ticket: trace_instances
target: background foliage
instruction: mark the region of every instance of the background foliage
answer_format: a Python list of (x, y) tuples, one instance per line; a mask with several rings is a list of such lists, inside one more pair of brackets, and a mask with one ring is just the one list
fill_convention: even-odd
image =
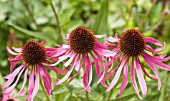
[[(58, 15), (61, 33), (63, 37), (72, 30), (76, 27), (81, 25), (92, 29), (95, 34), (105, 34), (108, 36), (113, 36), (116, 32), (120, 36), (122, 33), (124, 28), (128, 29), (135, 28), (139, 28), (142, 33), (146, 36), (150, 36), (156, 38), (162, 42), (166, 41), (167, 47), (161, 54), (166, 54), (170, 55), (170, 0), (52, 0), (55, 9)], [(58, 27), (55, 16), (50, 4), (50, 0), (0, 0), (0, 86), (6, 81), (3, 78), (3, 76), (9, 73), (9, 67), (10, 65), (7, 59), (10, 55), (6, 50), (6, 46), (13, 47), (21, 47), (26, 42), (30, 40), (37, 40), (39, 41), (46, 40), (46, 47), (54, 47), (55, 44), (59, 44), (66, 43), (59, 35)], [(83, 89), (83, 86), (81, 78), (81, 74), (68, 85), (66, 83), (59, 86), (53, 90), (53, 96), (51, 97), (52, 101), (85, 101), (85, 93), (80, 91)], [(143, 101), (170, 101), (170, 81), (169, 77), (170, 73), (166, 71), (159, 70), (159, 74), (161, 78), (162, 82), (162, 86), (160, 91), (157, 90), (157, 82), (149, 79), (145, 78), (147, 82), (148, 92), (147, 96), (143, 97)], [(113, 93), (110, 100), (113, 101), (137, 101), (139, 100), (130, 82), (126, 88), (121, 99), (119, 97), (119, 90), (121, 82), (121, 78), (118, 84), (114, 88)], [(94, 74), (93, 82), (91, 86), (92, 90), (92, 94), (89, 94), (90, 101), (105, 101), (108, 97), (109, 93), (105, 93), (105, 88), (101, 85), (95, 86), (95, 82), (97, 81), (97, 77)], [(47, 100), (40, 89), (34, 100), (37, 101)], [(16, 91), (22, 86), (19, 82)], [(55, 76), (51, 76), (55, 82)], [(49, 71), (51, 75), (53, 75), (53, 72)], [(166, 63), (170, 65), (170, 61)], [(147, 71), (151, 73), (150, 69)], [(105, 40), (99, 40), (102, 42)], [(144, 62), (146, 68), (148, 68)], [(0, 93), (2, 90), (0, 88)], [(22, 80), (19, 81), (22, 83)], [(24, 97), (19, 98), (23, 99)]]

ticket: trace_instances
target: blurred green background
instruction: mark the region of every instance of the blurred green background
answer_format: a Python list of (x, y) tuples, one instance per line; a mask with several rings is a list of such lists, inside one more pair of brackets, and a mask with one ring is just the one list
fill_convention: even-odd
[[(146, 36), (154, 37), (162, 42), (166, 42), (167, 46), (165, 50), (160, 54), (166, 54), (170, 55), (170, 0), (51, 0), (0, 0), (0, 85), (2, 85), (5, 81), (2, 76), (8, 74), (10, 65), (7, 58), (11, 56), (7, 51), (5, 47), (22, 47), (24, 43), (30, 40), (36, 40), (40, 41), (45, 40), (47, 41), (45, 46), (49, 47), (53, 47), (57, 44), (62, 44), (67, 42), (63, 39), (62, 41), (61, 35), (63, 38), (72, 30), (78, 26), (84, 26), (89, 28), (93, 30), (95, 34), (105, 34), (108, 36), (114, 36), (115, 33), (122, 34), (124, 28), (129, 29), (133, 28), (137, 28)], [(57, 87), (53, 92), (52, 101), (85, 101), (85, 93), (81, 92), (83, 88), (81, 74), (74, 80), (68, 85), (63, 84)], [(169, 80), (170, 73), (166, 71), (159, 69), (159, 74), (161, 78), (162, 82), (162, 86), (160, 91), (157, 90), (157, 81), (153, 81), (145, 77), (147, 83), (148, 91), (147, 96), (143, 97), (143, 101), (170, 101), (170, 78)], [(130, 81), (126, 88), (121, 99), (119, 97), (119, 90), (121, 83), (121, 78), (118, 83), (114, 89), (110, 101), (139, 101), (139, 99), (135, 93)], [(90, 101), (105, 101), (108, 97), (109, 93), (105, 93), (105, 88), (101, 85), (95, 86), (95, 82), (97, 81), (97, 77), (94, 74), (93, 82), (91, 86), (93, 92), (89, 94)], [(40, 89), (34, 100), (37, 101), (46, 101), (45, 95), (43, 99), (43, 93)], [(21, 86), (23, 80), (21, 79), (16, 89), (16, 92)], [(147, 72), (152, 73), (146, 63), (142, 63), (147, 67)], [(52, 76), (54, 83), (55, 81), (55, 76), (53, 72), (49, 71)], [(58, 18), (56, 23), (56, 17), (54, 12), (54, 8)], [(107, 37), (99, 41), (103, 42)], [(170, 65), (170, 61), (165, 63)], [(2, 90), (0, 88), (0, 93)], [(24, 97), (19, 98), (23, 99)], [(51, 1), (53, 4), (52, 6)]]

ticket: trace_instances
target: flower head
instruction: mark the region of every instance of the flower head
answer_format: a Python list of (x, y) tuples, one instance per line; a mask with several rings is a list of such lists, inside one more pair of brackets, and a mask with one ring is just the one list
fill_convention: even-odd
[[(90, 85), (92, 81), (93, 72), (92, 71), (92, 64), (94, 63), (96, 69), (96, 73), (99, 80), (98, 80), (97, 84), (101, 82), (105, 87), (107, 86), (104, 81), (103, 79), (105, 72), (105, 66), (103, 66), (103, 64), (104, 63), (102, 58), (101, 56), (109, 57), (115, 55), (110, 51), (106, 49), (108, 48), (98, 42), (97, 39), (103, 37), (103, 35), (94, 35), (94, 33), (89, 29), (82, 26), (80, 26), (71, 31), (71, 32), (66, 39), (67, 41), (68, 39), (68, 44), (65, 44), (56, 48), (54, 52), (51, 54), (51, 58), (53, 58), (56, 60), (57, 60), (55, 64), (51, 64), (51, 66), (57, 65), (58, 63), (63, 62), (65, 66), (66, 67), (70, 65), (70, 68), (67, 74), (62, 79), (57, 82), (56, 81), (56, 85), (63, 83), (70, 75), (74, 69), (78, 72), (77, 73), (73, 75), (69, 81), (69, 82), (75, 78), (79, 73), (82, 67), (82, 64), (85, 64), (83, 77), (83, 81), (85, 88), (89, 93), (90, 91)], [(93, 61), (90, 60), (90, 57), (92, 57)], [(103, 68), (103, 71), (100, 71), (101, 68)], [(69, 59), (65, 62), (64, 62), (67, 59)], [(101, 65), (102, 65), (102, 66), (98, 66)]]
[[(40, 43), (36, 41), (29, 41), (21, 48), (16, 48), (12, 47), (13, 50), (7, 47), (9, 53), (13, 54), (14, 55), (18, 55), (14, 58), (9, 58), (10, 64), (11, 62), (10, 71), (11, 73), (3, 78), (7, 79), (7, 82), (1, 86), (0, 87), (5, 89), (2, 91), (3, 97), (3, 101), (6, 101), (9, 96), (11, 96), (18, 82), (21, 75), (22, 74), (24, 74), (24, 80), (22, 86), (20, 90), (14, 97), (21, 96), (25, 94), (26, 93), (24, 89), (24, 87), (27, 81), (27, 76), (29, 68), (31, 71), (29, 75), (28, 94), (27, 100), (29, 101), (33, 101), (34, 96), (35, 96), (38, 91), (39, 88), (40, 76), (42, 76), (42, 80), (44, 84), (44, 86), (48, 95), (51, 95), (52, 87), (51, 88), (52, 84), (51, 78), (48, 72), (45, 68), (43, 64), (44, 63), (49, 63), (49, 59), (47, 57), (51, 54), (52, 48), (46, 48), (42, 45), (46, 42), (42, 42)], [(63, 74), (67, 72), (68, 71), (62, 70), (58, 69), (60, 68), (51, 67), (53, 66), (48, 66), (48, 68), (49, 68), (55, 72), (57, 74)], [(18, 62), (22, 61), (23, 59), (23, 63), (18, 67), (14, 70), (15, 67)], [(16, 79), (16, 81), (13, 80)]]
[[(146, 95), (147, 91), (147, 88), (145, 80), (143, 76), (143, 73), (148, 77), (153, 80), (158, 80), (158, 89), (160, 89), (161, 85), (161, 81), (155, 66), (157, 66), (161, 68), (166, 70), (170, 70), (170, 66), (167, 65), (162, 62), (169, 61), (170, 57), (165, 58), (166, 55), (157, 56), (154, 54), (161, 52), (165, 47), (165, 44), (163, 44), (157, 40), (153, 38), (148, 37), (144, 37), (143, 34), (136, 29), (130, 29), (128, 30), (124, 30), (124, 32), (120, 38), (118, 38), (117, 34), (113, 37), (109, 37), (108, 40), (110, 43), (106, 42), (105, 45), (110, 48), (112, 47), (113, 48), (112, 52), (116, 54), (115, 57), (116, 58), (111, 58), (107, 65), (109, 65), (115, 61), (118, 60), (119, 62), (116, 68), (115, 68), (106, 75), (105, 78), (106, 80), (110, 78), (115, 72), (115, 76), (110, 84), (107, 88), (106, 91), (108, 91), (112, 89), (115, 85), (120, 77), (121, 71), (123, 71), (123, 75), (122, 84), (120, 88), (120, 95), (121, 97), (124, 90), (128, 83), (128, 70), (130, 70), (131, 74), (130, 73), (131, 76), (132, 84), (135, 90), (137, 95), (141, 98), (137, 85), (135, 77), (135, 71), (136, 69), (137, 76), (141, 90), (143, 95)], [(140, 61), (141, 57), (142, 57), (156, 76), (157, 77), (153, 77), (149, 75)], [(147, 43), (151, 43), (158, 46), (156, 49), (154, 49)], [(132, 64), (129, 69), (129, 65), (130, 59), (132, 60)], [(164, 47), (162, 50), (163, 45)], [(114, 43), (117, 42), (116, 44)]]

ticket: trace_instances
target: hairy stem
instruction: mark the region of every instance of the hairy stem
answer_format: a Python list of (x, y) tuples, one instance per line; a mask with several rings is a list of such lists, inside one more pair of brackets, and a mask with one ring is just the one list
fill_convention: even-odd
[(58, 17), (58, 15), (51, 0), (50, 0), (50, 4), (54, 14), (56, 21), (57, 26), (58, 28), (57, 27), (58, 31), (59, 37), (62, 43), (62, 38), (61, 29)]
[(29, 15), (31, 18), (33, 22), (37, 28), (38, 31), (40, 31), (40, 28), (38, 26), (38, 24), (37, 24), (32, 12), (30, 10), (26, 1), (25, 0), (21, 0), (24, 6), (29, 14)]

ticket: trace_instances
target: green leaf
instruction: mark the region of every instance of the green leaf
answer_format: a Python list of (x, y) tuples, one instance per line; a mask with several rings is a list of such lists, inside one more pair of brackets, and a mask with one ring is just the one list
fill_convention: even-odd
[(93, 28), (92, 28), (95, 34), (101, 34), (109, 32), (108, 31), (108, 0), (103, 0), (102, 3), (101, 7), (99, 11), (96, 19), (94, 24)]
[(32, 36), (40, 39), (45, 40), (52, 43), (55, 43), (55, 39), (52, 37), (51, 36), (49, 33), (37, 32), (30, 31), (26, 29), (25, 29), (13, 24), (9, 24), (9, 25), (19, 31), (20, 31), (29, 36)]

